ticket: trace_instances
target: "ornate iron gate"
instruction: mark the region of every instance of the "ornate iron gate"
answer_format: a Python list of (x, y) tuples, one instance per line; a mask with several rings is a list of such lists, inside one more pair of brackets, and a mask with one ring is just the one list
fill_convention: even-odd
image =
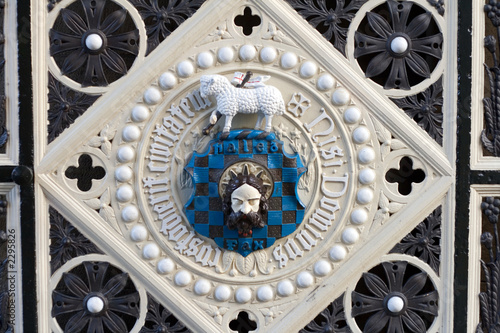
[(500, 212), (498, 126), (497, 48), (500, 7), (495, 0), (485, 4), (437, 0), (237, 0), (49, 0), (24, 4), (7, 1), (0, 4), (4, 31), (1, 46), (4, 102), (0, 176), (0, 252), (1, 256), (0, 331), (35, 332), (284, 332), (456, 332), (489, 331), (497, 325), (498, 253), (497, 221)]

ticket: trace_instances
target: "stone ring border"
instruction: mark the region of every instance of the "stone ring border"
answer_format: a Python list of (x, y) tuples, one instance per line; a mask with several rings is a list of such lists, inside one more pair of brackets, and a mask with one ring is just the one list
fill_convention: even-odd
[[(319, 260), (294, 276), (293, 282), (287, 279), (271, 286), (265, 285), (253, 289), (251, 298), (256, 299), (260, 290), (261, 302), (269, 301), (275, 298), (277, 294), (281, 296), (289, 296), (295, 293), (296, 288), (304, 289), (313, 285), (316, 278), (327, 276), (334, 270), (335, 265), (344, 260), (348, 253), (348, 248), (358, 241), (360, 234), (360, 229), (352, 224), (344, 227), (341, 238), (330, 250), (324, 253)], [(147, 106), (139, 103), (133, 110), (130, 117), (134, 123), (140, 124), (147, 120), (151, 115), (149, 108), (160, 102), (164, 98), (162, 90), (171, 90), (177, 83), (179, 79), (179, 72), (176, 76), (173, 71), (168, 71), (158, 78), (158, 86), (151, 86), (146, 89), (143, 96), (143, 101)], [(172, 274), (177, 266), (173, 260), (162, 255), (158, 245), (150, 243), (142, 247), (143, 256), (145, 260), (159, 259), (158, 263), (168, 266)], [(176, 285), (184, 287), (196, 281), (193, 285), (195, 290), (197, 284), (206, 285), (205, 279), (197, 277), (185, 270), (179, 270), (175, 275), (169, 274)], [(338, 106), (339, 100), (350, 100), (349, 92), (344, 88), (337, 86), (333, 93), (331, 103)], [(329, 76), (334, 77), (330, 74), (326, 73), (320, 76), (327, 79), (317, 81), (316, 86), (319, 92), (329, 97), (327, 90), (333, 89), (333, 84), (329, 88)], [(357, 124), (368, 119), (361, 110), (354, 111), (356, 120), (352, 121), (352, 117), (346, 120), (346, 112), (343, 113), (344, 123), (349, 124)], [(181, 74), (190, 73), (191, 69), (188, 63), (192, 64), (190, 60), (185, 60), (178, 63), (177, 71), (181, 70)], [(366, 168), (370, 168), (376, 160), (372, 158), (365, 163)], [(376, 202), (376, 197), (364, 205)], [(334, 100), (335, 91), (341, 96)], [(175, 81), (170, 88), (166, 83), (174, 82), (173, 77)], [(369, 150), (374, 148), (364, 145), (363, 147)], [(370, 221), (367, 217), (361, 224)], [(303, 61), (308, 67), (311, 62)], [(368, 153), (375, 156), (375, 151)], [(326, 85), (322, 84), (323, 81), (327, 81)], [(269, 290), (273, 294), (270, 298)], [(351, 105), (351, 109), (357, 108)], [(347, 93), (348, 98), (344, 98)], [(225, 285), (220, 285), (223, 289)], [(131, 207), (128, 205), (123, 208)], [(126, 163), (122, 165), (130, 165)]]

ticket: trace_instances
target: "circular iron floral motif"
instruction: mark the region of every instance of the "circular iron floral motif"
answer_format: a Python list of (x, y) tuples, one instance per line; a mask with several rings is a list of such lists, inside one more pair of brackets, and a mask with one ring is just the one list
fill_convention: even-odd
[(79, 0), (61, 10), (49, 34), (50, 44), (50, 54), (60, 69), (62, 75), (65, 75), (84, 86), (106, 86), (125, 75), (139, 53), (139, 33), (127, 11), (112, 1), (98, 0)]
[(87, 261), (76, 267), (69, 272), (65, 273), (52, 294), (52, 315), (65, 332), (129, 332), (134, 326), (139, 316), (139, 303), (140, 297), (133, 283), (127, 274), (106, 262), (93, 262)]
[(408, 90), (415, 85), (430, 77), (433, 70), (442, 56), (442, 49), (443, 37), (431, 13), (418, 5), (410, 1), (401, 2), (390, 0), (368, 12), (355, 33), (355, 47), (354, 56), (365, 73), (365, 76), (387, 89), (399, 89)]
[(427, 332), (438, 313), (438, 294), (427, 273), (405, 261), (397, 261), (395, 262), (384, 262), (364, 274), (352, 294), (352, 315), (362, 331), (374, 333), (381, 332)]

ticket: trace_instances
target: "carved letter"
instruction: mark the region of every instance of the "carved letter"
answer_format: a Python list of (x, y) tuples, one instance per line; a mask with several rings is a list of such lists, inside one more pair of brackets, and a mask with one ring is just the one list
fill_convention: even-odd
[[(211, 106), (211, 102), (208, 97), (204, 98), (201, 97), (200, 92), (198, 89), (191, 92), (186, 96), (194, 107), (196, 111), (207, 108), (207, 107)], [(181, 102), (180, 106), (184, 109), (183, 107), (183, 103), (185, 100), (184, 98)], [(190, 112), (193, 114), (189, 116), (191, 117), (195, 116), (194, 115), (194, 113)]]
[(163, 120), (163, 125), (168, 129), (169, 129), (176, 134), (179, 134), (181, 130), (185, 129), (184, 128), (181, 123), (178, 122), (174, 117), (170, 116), (168, 117), (164, 117)]
[(273, 255), (275, 260), (279, 262), (279, 268), (281, 268), (285, 267), (288, 261), (288, 256), (284, 253), (282, 249), (282, 245), (280, 243), (280, 245), (276, 247), (273, 251)]
[[(327, 196), (332, 198), (336, 198), (341, 196), (346, 192), (349, 175), (346, 172), (343, 177), (329, 177), (324, 174), (322, 174), (322, 178), (321, 189), (323, 193)], [(333, 192), (326, 189), (326, 182), (343, 183), (343, 187), (341, 191)]]
[[(182, 120), (185, 124), (190, 124), (192, 120), (188, 119), (182, 112), (180, 107), (176, 107), (173, 103), (170, 108), (166, 112), (170, 112), (172, 116), (176, 116)], [(193, 117), (194, 113), (189, 110), (189, 106), (187, 105), (187, 101), (188, 100), (185, 99), (181, 100), (181, 103), (184, 103), (182, 110), (186, 112), (186, 113), (189, 117)]]
[(187, 251), (184, 253), (188, 256), (196, 256), (199, 250), (199, 245), (203, 244), (204, 241), (198, 238), (193, 238), (189, 245), (189, 247)]
[(181, 241), (176, 244), (175, 249), (175, 250), (179, 251), (180, 254), (183, 254), (183, 252), (187, 247), (187, 245), (191, 240), (194, 236), (194, 232), (190, 230), (190, 234), (185, 238)]
[(327, 115), (324, 108), (321, 108), (320, 111), (322, 112), (321, 115), (316, 118), (312, 123), (308, 124), (304, 124), (304, 126), (308, 132), (311, 132), (311, 128), (317, 125), (320, 121), (325, 120), (326, 120), (330, 123), (330, 127), (326, 130), (322, 132), (313, 135), (312, 138), (314, 142), (318, 142), (317, 136), (323, 136), (328, 135), (332, 133), (335, 127), (333, 120)]
[(306, 251), (307, 250), (311, 250), (313, 246), (314, 246), (317, 244), (317, 240), (316, 240), (305, 230), (300, 230), (302, 231), (295, 236), (299, 241)]
[(285, 244), (285, 248), (287, 252), (290, 259), (295, 260), (296, 257), (298, 256), (302, 256), (304, 252), (302, 251), (294, 241), (293, 239), (288, 239), (286, 243)]
[(202, 263), (202, 266), (206, 266), (208, 263), (208, 261), (212, 253), (213, 249), (211, 245), (203, 245), (197, 255), (195, 256), (196, 262)]
[(187, 227), (183, 225), (179, 225), (170, 232), (169, 233), (169, 240), (173, 241), (177, 241), (188, 232)]
[[(172, 134), (168, 132), (167, 128), (163, 125), (156, 125), (156, 130), (152, 131), (158, 135), (154, 138), (155, 142), (159, 141), (171, 147), (173, 146), (173, 143), (179, 140), (177, 136)], [(160, 136), (163, 136), (171, 140), (173, 142), (170, 142), (160, 138)]]

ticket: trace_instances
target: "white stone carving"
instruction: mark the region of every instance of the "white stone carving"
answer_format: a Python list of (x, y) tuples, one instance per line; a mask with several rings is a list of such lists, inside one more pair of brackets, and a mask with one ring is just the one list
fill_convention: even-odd
[(210, 123), (215, 124), (217, 111), (226, 116), (223, 132), (229, 132), (231, 126), (232, 118), (238, 113), (258, 113), (258, 119), (255, 128), (259, 129), (264, 116), (266, 120), (265, 131), (269, 132), (271, 128), (272, 119), (274, 115), (282, 115), (285, 109), (285, 105), (281, 93), (277, 88), (270, 86), (258, 87), (254, 89), (245, 89), (237, 88), (230, 84), (228, 79), (220, 75), (203, 75), (200, 80), (201, 85), (200, 90), (201, 96), (204, 97), (215, 95), (217, 102), (217, 109), (212, 114)]
[(332, 261), (337, 262), (343, 260), (347, 254), (347, 252), (344, 246), (340, 245), (336, 245), (332, 247), (329, 252), (329, 256)]
[(142, 252), (143, 256), (146, 260), (150, 260), (155, 259), (160, 255), (160, 250), (157, 244), (155, 243), (150, 243), (146, 245), (145, 245)]
[(315, 275), (322, 277), (327, 275), (331, 272), (332, 268), (332, 267), (331, 263), (325, 260), (319, 260), (314, 264), (313, 271)]
[(245, 303), (249, 302), (252, 298), (253, 293), (251, 289), (247, 287), (239, 287), (235, 292), (235, 298), (236, 302), (241, 303)]
[(277, 52), (275, 48), (273, 47), (269, 47), (269, 46), (261, 49), (260, 54), (261, 61), (267, 64), (271, 63), (275, 61), (277, 57)]
[(346, 227), (342, 233), (342, 241), (347, 244), (349, 245), (353, 244), (357, 242), (359, 238), (359, 233), (355, 228), (351, 227)]
[(332, 75), (331, 75), (327, 73), (326, 74), (322, 74), (318, 79), (316, 84), (318, 89), (321, 91), (325, 91), (333, 88), (335, 81)]
[(357, 224), (361, 224), (365, 223), (368, 219), (368, 214), (366, 209), (362, 208), (355, 208), (351, 213), (351, 217), (350, 215), (351, 221), (352, 223)]
[(312, 285), (313, 284), (315, 279), (314, 278), (312, 274), (306, 271), (303, 271), (297, 275), (296, 282), (298, 287), (301, 288), (306, 288)]
[(162, 97), (162, 94), (160, 90), (158, 88), (154, 87), (150, 87), (145, 91), (143, 96), (145, 103), (150, 104), (148, 105), (153, 105), (158, 104)]
[(208, 280), (204, 279), (200, 279), (195, 282), (193, 290), (196, 295), (206, 295), (211, 291), (212, 287), (211, 283)]
[(136, 105), (133, 109), (131, 115), (132, 120), (135, 122), (142, 122), (148, 119), (150, 115), (150, 112), (148, 108), (143, 105)]
[(311, 107), (311, 101), (307, 98), (301, 93), (300, 92), (298, 93), (294, 93), (291, 98), (287, 105), (287, 110), (295, 115), (295, 117), (301, 117), (304, 113), (305, 111)]
[(239, 51), (239, 56), (241, 60), (247, 62), (252, 60), (256, 57), (257, 53), (255, 46), (247, 44), (241, 47)]
[(350, 100), (350, 93), (344, 88), (337, 88), (332, 95), (332, 101), (335, 105), (339, 106), (346, 105)]
[(262, 39), (267, 40), (272, 40), (276, 42), (287, 44), (293, 46), (295, 46), (295, 44), (292, 40), (292, 39), (286, 36), (274, 23), (270, 22), (269, 22), (267, 31), (262, 35)]
[(112, 207), (110, 206), (111, 200), (110, 190), (106, 189), (99, 198), (95, 198), (88, 200), (84, 200), (84, 203), (91, 208), (97, 211), (98, 210), (99, 215), (112, 227), (117, 231), (120, 232), (120, 228), (118, 226), (116, 218), (115, 213)]
[(183, 61), (178, 64), (176, 69), (178, 74), (181, 78), (186, 78), (190, 76), (194, 73), (194, 67), (192, 62), (188, 60), (184, 60), (186, 61)]
[(373, 224), (374, 228), (375, 227), (382, 224), (389, 219), (390, 215), (395, 213), (399, 211), (404, 205), (404, 204), (393, 201), (391, 202), (383, 192), (381, 191), (378, 204), (379, 208), (375, 214)]
[(161, 89), (165, 90), (169, 90), (171, 89), (177, 84), (178, 80), (174, 74), (170, 72), (164, 72), (159, 78), (158, 83)]
[(172, 259), (168, 258), (163, 258), (165, 259), (160, 260), (157, 265), (157, 271), (161, 274), (166, 274), (171, 273), (175, 270), (176, 266)]
[(134, 125), (127, 125), (122, 131), (122, 138), (127, 142), (132, 142), (138, 140), (141, 134), (141, 131), (138, 126)]
[(285, 280), (279, 282), (276, 289), (279, 296), (284, 297), (289, 296), (295, 293), (296, 290), (294, 284), (289, 280)]
[(359, 174), (358, 178), (361, 184), (366, 185), (373, 184), (376, 178), (376, 171), (371, 168), (367, 167), (367, 168), (362, 169)]
[(130, 233), (130, 237), (133, 241), (138, 242), (140, 242), (146, 240), (148, 236), (148, 232), (146, 228), (142, 225), (137, 225), (133, 227)]
[(212, 67), (214, 64), (215, 59), (214, 58), (211, 52), (205, 51), (206, 52), (201, 52), (197, 57), (197, 64), (200, 68), (205, 69)]
[(117, 153), (117, 158), (120, 162), (124, 163), (132, 161), (135, 157), (135, 151), (132, 147), (128, 146), (124, 146), (120, 148)]
[(292, 52), (288, 52), (284, 54), (283, 54), (281, 58), (281, 67), (286, 70), (294, 68), (298, 63), (298, 58), (296, 54)]
[(344, 121), (349, 124), (353, 124), (358, 122), (360, 120), (361, 116), (361, 112), (358, 108), (353, 106), (348, 108), (344, 111)]
[(224, 64), (232, 62), (234, 58), (234, 50), (230, 47), (223, 47), (221, 48), (220, 48), (217, 54), (218, 61)]
[(300, 76), (304, 78), (310, 78), (314, 76), (317, 73), (318, 69), (317, 65), (313, 62), (309, 61), (305, 61), (301, 66), (299, 72)]

